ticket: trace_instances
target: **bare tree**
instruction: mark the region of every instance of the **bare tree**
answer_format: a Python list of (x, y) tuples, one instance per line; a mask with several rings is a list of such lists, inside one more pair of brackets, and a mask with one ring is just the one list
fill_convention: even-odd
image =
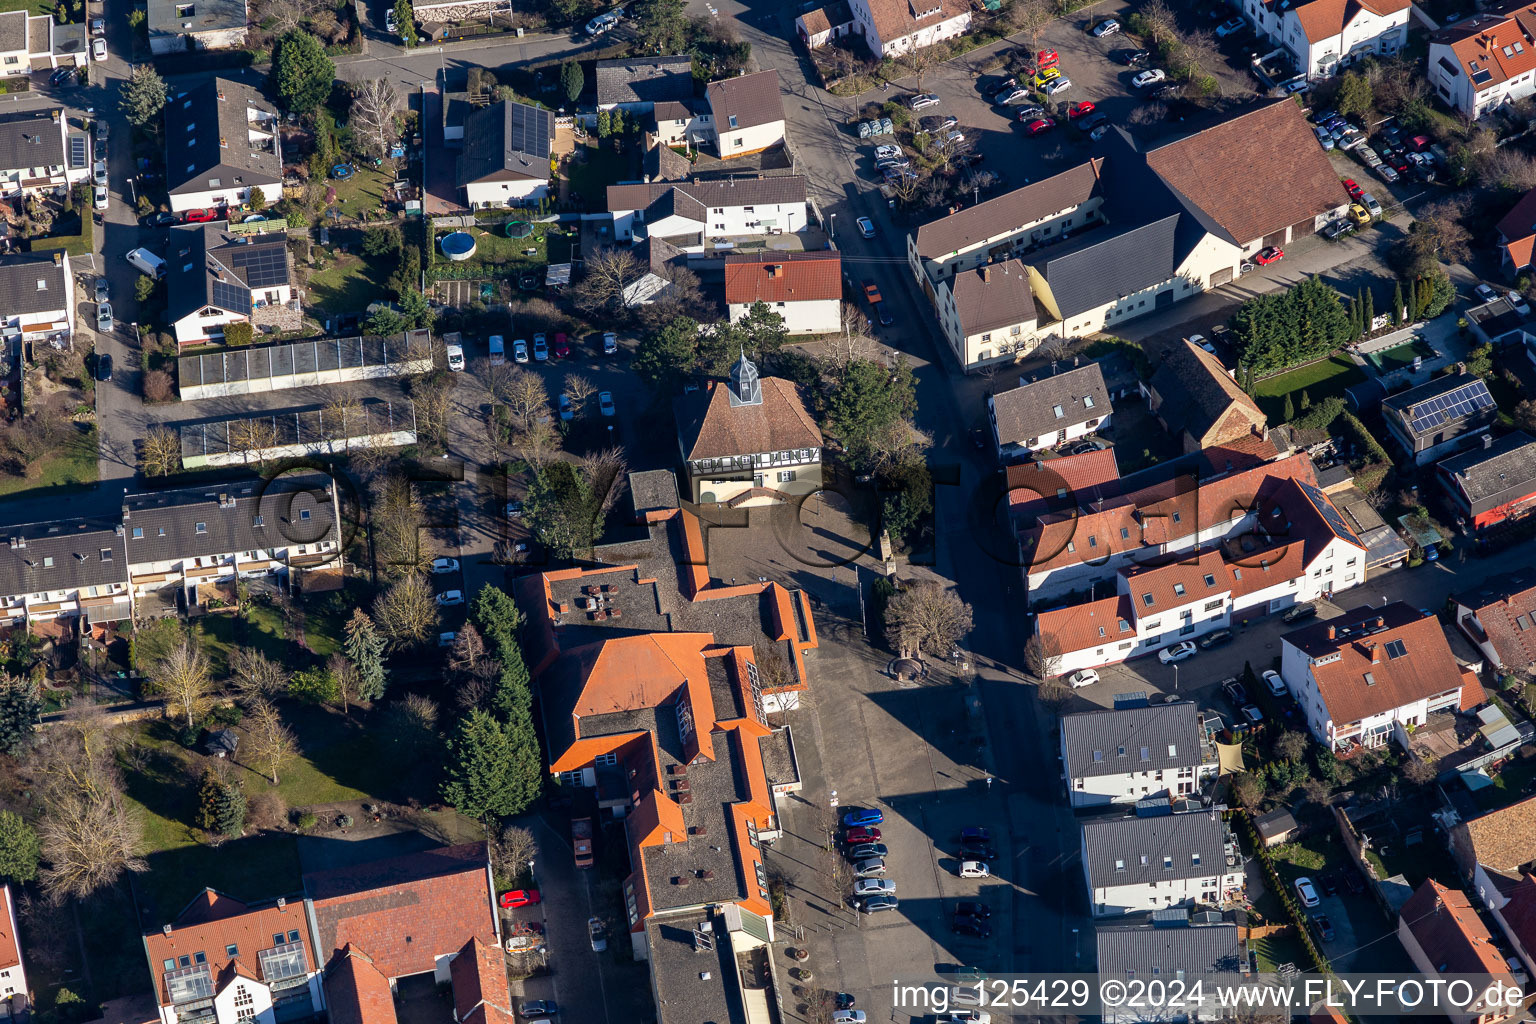
[(1130, 124), (1139, 126), (1157, 124), (1166, 120), (1168, 115), (1168, 107), (1166, 103), (1154, 100), (1139, 105), (1133, 109), (1127, 119)]
[(326, 666), (336, 684), (336, 698), (345, 716), (349, 711), (351, 706), (360, 702), (360, 696), (363, 680), (356, 667), (345, 655), (335, 652), (327, 660)]
[(430, 552), (421, 544), (424, 510), (413, 483), (402, 474), (390, 473), (380, 481), (377, 496), (371, 509), (370, 520), (375, 532), (375, 541), (387, 574), (393, 576), (426, 572), (431, 562)]
[(1058, 16), (1058, 8), (1052, 0), (1014, 0), (1007, 10), (1006, 16), (1010, 27), (1015, 31), (1027, 34), (1030, 39), (1030, 47), (1032, 51), (1039, 50), (1039, 36)]
[(1032, 675), (1041, 680), (1053, 678), (1058, 674), (1061, 662), (1061, 653), (1059, 644), (1054, 637), (1037, 632), (1026, 641), (1024, 648), (1024, 656), (1025, 666)]
[[(922, 189), (922, 177), (915, 172), (903, 170), (895, 178), (890, 181), (889, 186), (893, 194), (905, 205), (911, 205), (916, 199)], [(935, 152), (940, 161), (946, 161), (949, 147), (937, 142)]]
[(411, 396), (415, 408), (418, 433), (425, 436), (439, 450), (447, 448), (449, 423), (452, 410), (451, 403), (451, 385), (446, 375), (432, 375), (412, 381)]
[(513, 373), (507, 376), (501, 383), (501, 391), (492, 395), (508, 408), (514, 419), (516, 429), (524, 430), (548, 413), (549, 397), (542, 378), (538, 375), (516, 368)]
[(1183, 37), (1181, 42), (1172, 56), (1171, 63), (1184, 73), (1185, 77), (1192, 81), (1207, 78), (1212, 79), (1219, 91), (1221, 80), (1212, 71), (1226, 62), (1212, 33), (1199, 29)]
[(253, 459), (259, 463), (265, 462), (268, 451), (276, 445), (276, 432), (275, 425), (271, 417), (254, 417), (236, 420), (228, 424), (227, 430), (228, 444), (230, 451), (241, 455), (245, 464), (249, 464)]
[(25, 416), (9, 429), (6, 438), (9, 446), (21, 462), (28, 476), (34, 476), (40, 471), (43, 460), (57, 452), (66, 442), (72, 428), (66, 418), (56, 407), (43, 404), (37, 411)]
[(494, 874), (499, 878), (514, 879), (537, 854), (537, 844), (531, 831), (520, 826), (508, 825), (490, 842), (490, 856)]
[(97, 796), (77, 789), (53, 793), (38, 831), (46, 863), (41, 880), (46, 891), (56, 899), (81, 899), (117, 881), (124, 871), (143, 871), (146, 866), (139, 854), (143, 838), (143, 821), (115, 787)]
[(323, 437), (329, 444), (331, 453), (338, 452), (338, 443), (344, 450), (348, 432), (348, 424), (355, 425), (363, 413), (363, 406), (353, 389), (347, 385), (343, 385), (330, 392), (329, 400), (321, 411), (321, 426)]
[(560, 449), (560, 437), (551, 424), (543, 421), (537, 421), (530, 424), (525, 428), (514, 432), (511, 442), (511, 448), (517, 455), (531, 466), (538, 467), (548, 463)]
[(290, 674), (284, 666), (268, 658), (261, 652), (253, 649), (238, 647), (232, 650), (229, 656), (229, 664), (233, 685), (238, 699), (243, 703), (275, 699), (287, 690)]
[(570, 373), (565, 376), (563, 392), (569, 400), (575, 413), (580, 414), (585, 403), (596, 391), (595, 386), (590, 379), (583, 375), (574, 373)]
[(1141, 6), (1139, 13), (1154, 43), (1161, 45), (1178, 37), (1177, 18), (1171, 7), (1163, 0), (1149, 0)]
[(399, 579), (374, 601), (373, 617), (380, 633), (397, 649), (413, 646), (427, 639), (439, 624), (439, 611), (431, 586), (421, 574), (412, 574)]
[(961, 600), (955, 592), (934, 582), (926, 581), (907, 585), (890, 600), (886, 614), (887, 629), (897, 647), (904, 651), (920, 652), (925, 649), (943, 656), (948, 654), (972, 628), (972, 616), (970, 606)]
[(472, 623), (466, 623), (459, 631), (452, 646), (449, 651), (448, 666), (452, 671), (468, 673), (474, 670), (486, 657), (486, 648), (480, 633)]
[(589, 314), (605, 311), (615, 312), (623, 307), (623, 291), (644, 276), (648, 269), (629, 249), (604, 247), (587, 257), (585, 264), (585, 276), (578, 286), (571, 291), (571, 298), (578, 308)]
[(181, 448), (179, 434), (175, 431), (159, 425), (149, 430), (140, 443), (140, 462), (145, 474), (152, 476), (170, 475), (181, 467)]
[(396, 113), (401, 107), (400, 95), (390, 79), (383, 77), (365, 80), (355, 86), (350, 111), (353, 134), (361, 139), (367, 152), (375, 156), (384, 156), (396, 135)]
[(154, 691), (165, 696), (171, 706), (176, 708), (184, 717), (188, 728), (193, 727), (196, 720), (207, 708), (212, 687), (212, 680), (207, 659), (189, 639), (183, 639), (159, 661), (152, 674)]
[(916, 90), (922, 92), (926, 77), (941, 61), (941, 53), (932, 46), (916, 46), (917, 36), (916, 24), (909, 20), (908, 28), (912, 44), (897, 60), (907, 72), (916, 78)]
[(438, 705), (430, 698), (420, 694), (410, 693), (388, 705), (381, 717), (380, 730), (384, 739), (401, 763), (410, 763), (422, 757), (437, 744)]
[(282, 719), (275, 705), (267, 701), (256, 701), (250, 708), (244, 722), (247, 738), (247, 755), (251, 764), (267, 777), (273, 786), (280, 785), (280, 772), (297, 757), (298, 749), (296, 737)]

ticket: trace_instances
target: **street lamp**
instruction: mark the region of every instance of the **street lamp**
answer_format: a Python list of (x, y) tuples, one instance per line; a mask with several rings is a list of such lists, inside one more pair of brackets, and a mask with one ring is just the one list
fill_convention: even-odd
[(835, 225), (836, 213), (830, 214), (829, 234), (835, 235)]
[(1079, 928), (1075, 927), (1071, 929), (1074, 937), (1074, 961), (1077, 962), (1080, 960), (1079, 935)]

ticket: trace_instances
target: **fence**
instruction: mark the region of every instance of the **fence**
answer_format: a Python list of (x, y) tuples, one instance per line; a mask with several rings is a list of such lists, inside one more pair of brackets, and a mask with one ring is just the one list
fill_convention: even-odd
[(1304, 947), (1318, 969), (1324, 972), (1329, 971), (1329, 963), (1318, 948), (1306, 924), (1305, 912), (1299, 907), (1288, 886), (1282, 882), (1270, 851), (1264, 844), (1250, 815), (1245, 810), (1235, 810), (1233, 815), (1242, 819), (1256, 856), (1264, 869), (1266, 880), (1288, 914)]

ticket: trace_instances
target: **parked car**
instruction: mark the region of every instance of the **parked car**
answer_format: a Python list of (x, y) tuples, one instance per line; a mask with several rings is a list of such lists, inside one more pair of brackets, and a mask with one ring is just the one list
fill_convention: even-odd
[(555, 335), (553, 347), (553, 353), (556, 358), (567, 358), (570, 354), (570, 348), (567, 334), (560, 332)]
[(958, 836), (961, 843), (980, 842), (990, 842), (992, 838), (988, 828), (977, 826), (963, 828)]
[(1031, 104), (1021, 107), (1017, 112), (1016, 119), (1022, 123), (1027, 123), (1042, 118), (1048, 117), (1049, 113), (1045, 107), (1035, 104)]
[(499, 905), (504, 909), (509, 909), (532, 905), (541, 904), (541, 895), (538, 889), (520, 889), (509, 891), (502, 894), (499, 900)]
[(1231, 702), (1236, 706), (1240, 706), (1248, 701), (1246, 690), (1240, 681), (1233, 676), (1221, 682), (1221, 688)]
[(844, 1009), (834, 1011), (831, 1024), (866, 1024), (866, 1015), (864, 1011), (852, 1009)]
[(1336, 896), (1338, 892), (1337, 882), (1333, 872), (1326, 872), (1318, 877), (1317, 883), (1325, 896)]
[(1056, 67), (1040, 68), (1030, 81), (1037, 89), (1044, 89), (1048, 83), (1061, 77), (1061, 70)]
[(855, 878), (862, 878), (885, 874), (887, 866), (884, 860), (879, 858), (871, 858), (853, 863)]
[(967, 915), (956, 914), (952, 920), (952, 930), (957, 933), (969, 935), (980, 938), (990, 938), (992, 929), (989, 923)]
[(1480, 283), (1474, 286), (1474, 291), (1478, 298), (1483, 302), (1491, 302), (1498, 298), (1498, 293), (1491, 287), (1485, 283)]
[(1346, 218), (1341, 218), (1330, 222), (1323, 230), (1324, 237), (1330, 241), (1335, 241), (1347, 234), (1353, 233), (1356, 229), (1356, 225), (1350, 220)]
[(891, 160), (903, 157), (901, 147), (894, 145), (886, 144), (884, 145), (877, 145), (874, 150), (874, 155), (876, 160)]
[(1053, 80), (1046, 85), (1044, 90), (1048, 96), (1055, 96), (1073, 87), (1069, 78), (1062, 77)]
[(1092, 113), (1096, 108), (1095, 104), (1091, 101), (1081, 101), (1069, 104), (1067, 114), (1068, 120), (1075, 121)]
[(955, 914), (965, 914), (980, 919), (985, 919), (990, 917), (992, 913), (991, 909), (987, 904), (977, 901), (960, 901), (956, 903)]
[(1078, 131), (1093, 137), (1093, 133), (1102, 127), (1106, 127), (1111, 119), (1105, 112), (1097, 111), (1073, 123)]
[(585, 31), (588, 36), (598, 36), (611, 30), (618, 25), (619, 17), (618, 12), (608, 12), (594, 18), (586, 24)]
[(451, 557), (443, 556), (433, 559), (431, 566), (431, 571), (435, 574), (445, 574), (459, 571), (460, 565), (458, 560)]
[[(862, 913), (871, 914), (879, 912), (897, 910), (900, 902), (896, 896), (888, 894), (876, 894), (863, 899), (858, 904), (858, 908)], [(862, 882), (875, 880), (859, 880)]]
[(880, 878), (869, 878), (856, 881), (854, 885), (854, 895), (859, 896), (894, 895), (897, 886), (893, 880)]
[(852, 861), (859, 861), (874, 858), (883, 858), (889, 855), (889, 851), (886, 845), (882, 843), (862, 843), (853, 846), (847, 852), (848, 859)]
[(1329, 131), (1320, 127), (1314, 127), (1313, 130), (1321, 147), (1326, 151), (1330, 151), (1334, 149), (1336, 145), (1336, 141)]
[(1225, 629), (1221, 629), (1208, 634), (1200, 639), (1199, 646), (1202, 650), (1206, 650), (1229, 643), (1233, 638), (1232, 631)]
[(72, 84), (76, 77), (74, 67), (61, 67), (53, 72), (49, 80), (51, 85), (56, 86), (61, 86)]
[(598, 953), (606, 952), (607, 948), (606, 928), (599, 917), (589, 917), (588, 924), (589, 940), (592, 951)]
[(90, 23), (90, 34), (93, 36), (104, 36), (106, 29), (105, 19), (101, 18), (93, 18)]
[(554, 1001), (546, 1000), (532, 1000), (520, 1004), (518, 1008), (518, 1014), (525, 1017), (535, 1017), (557, 1015), (560, 1011), (558, 1006)]
[(1326, 914), (1319, 913), (1312, 916), (1311, 920), (1318, 933), (1324, 942), (1334, 940), (1335, 932)]
[(1245, 719), (1251, 724), (1257, 725), (1263, 721), (1263, 716), (1262, 711), (1255, 705), (1250, 703), (1242, 706), (1240, 710)]
[(568, 395), (561, 393), (557, 398), (557, 408), (559, 417), (561, 421), (566, 422), (573, 420), (574, 416), (574, 410), (570, 399)]
[(998, 855), (996, 850), (990, 846), (965, 844), (955, 855), (962, 860), (976, 860), (989, 862), (997, 859)]
[(527, 341), (523, 339), (516, 339), (513, 344), (513, 353), (515, 362), (521, 364), (525, 364), (529, 362), (529, 354)]
[(850, 828), (864, 826), (877, 825), (883, 822), (883, 811), (871, 807), (870, 809), (857, 809), (846, 812), (843, 817), (843, 826)]
[(1099, 675), (1094, 669), (1085, 669), (1072, 673), (1066, 680), (1073, 689), (1086, 687), (1098, 683), (1100, 679)]
[(1182, 641), (1172, 646), (1161, 650), (1158, 656), (1160, 661), (1165, 664), (1172, 664), (1186, 659), (1194, 655), (1198, 649), (1193, 641)]
[(618, 342), (617, 335), (613, 332), (604, 332), (602, 340), (602, 351), (605, 356), (609, 356), (617, 354), (618, 350)]
[(919, 94), (910, 98), (908, 102), (911, 110), (916, 111), (926, 109), (940, 104), (941, 100), (939, 96), (935, 94)]
[(436, 596), (436, 603), (440, 606), (444, 607), (460, 605), (464, 604), (464, 597), (462, 591), (458, 590), (448, 590)]
[(1280, 674), (1274, 670), (1267, 670), (1261, 675), (1272, 696), (1282, 697), (1288, 694), (1288, 690), (1284, 681)]
[(1161, 69), (1150, 69), (1140, 72), (1132, 78), (1132, 85), (1138, 89), (1145, 89), (1165, 82), (1167, 78), (1165, 71)]
[(506, 504), (505, 513), (508, 519), (513, 519), (521, 517), (523, 513), (523, 505), (521, 501), (510, 501)]
[(848, 829), (844, 837), (845, 842), (850, 844), (881, 842), (881, 832), (878, 827), (870, 826), (861, 826)]
[(1148, 49), (1127, 49), (1114, 51), (1110, 56), (1113, 61), (1129, 68), (1143, 64), (1150, 60), (1151, 55)]
[(206, 223), (214, 221), (218, 218), (217, 210), (209, 209), (188, 210), (183, 219), (184, 223)]
[(1042, 118), (1031, 121), (1025, 129), (1030, 136), (1034, 136), (1046, 133), (1056, 126), (1055, 120), (1050, 118)]
[(1317, 613), (1317, 606), (1310, 604), (1297, 604), (1286, 611), (1282, 616), (1282, 622), (1291, 623), (1314, 617)]
[(868, 239), (873, 239), (876, 235), (875, 227), (870, 217), (861, 217), (856, 220), (856, 224), (862, 237)]
[(549, 356), (549, 349), (547, 340), (544, 333), (536, 333), (533, 338), (532, 354), (535, 361), (543, 362), (548, 360)]
[(1255, 255), (1254, 262), (1261, 266), (1264, 266), (1281, 261), (1284, 256), (1284, 252), (1282, 248), (1278, 246), (1268, 246)]
[(919, 123), (920, 129), (931, 134), (954, 128), (958, 125), (958, 119), (952, 115), (930, 115), (920, 118)]
[(1310, 877), (1300, 877), (1293, 884), (1304, 907), (1310, 908), (1320, 905), (1320, 899)]
[(386, 9), (385, 14), (385, 27), (387, 32), (391, 34), (396, 34), (398, 30), (398, 23), (393, 9)]
[(97, 317), (97, 331), (101, 333), (112, 333), (114, 326), (114, 318), (111, 303), (103, 302), (98, 304)]
[(98, 356), (96, 362), (96, 380), (99, 382), (110, 382), (112, 379), (113, 367), (113, 359), (110, 353), (103, 353)]
[(108, 54), (106, 40), (99, 37), (92, 40), (91, 46), (92, 58), (96, 61), (106, 61)]
[(989, 866), (984, 862), (977, 860), (965, 860), (960, 863), (958, 871), (959, 876), (963, 878), (983, 878), (991, 876)]
[(1225, 38), (1241, 31), (1246, 25), (1245, 19), (1238, 17), (1234, 17), (1220, 24), (1216, 30), (1216, 34), (1218, 38)]
[(602, 391), (598, 393), (598, 400), (600, 415), (606, 417), (614, 417), (616, 414), (616, 409), (613, 398), (612, 393), (608, 391)]
[(1102, 38), (1119, 32), (1121, 27), (1119, 23), (1113, 19), (1106, 19), (1100, 22), (1090, 30), (1092, 35), (1097, 38)]
[(110, 287), (108, 280), (104, 275), (98, 275), (95, 279), (95, 285), (94, 290), (95, 300), (98, 304), (108, 301), (109, 297)]
[(1028, 89), (1015, 85), (1009, 85), (996, 94), (994, 101), (997, 105), (1009, 105), (1021, 103), (1029, 99), (1030, 93)]

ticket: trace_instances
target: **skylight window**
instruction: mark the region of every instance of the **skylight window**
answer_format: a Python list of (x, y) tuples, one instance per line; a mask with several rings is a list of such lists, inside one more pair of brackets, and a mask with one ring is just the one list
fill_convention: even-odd
[(1386, 650), (1389, 658), (1394, 659), (1400, 658), (1406, 656), (1406, 649), (1402, 640), (1394, 640), (1386, 643)]
[(1183, 596), (1185, 593), (1185, 586), (1181, 583), (1176, 583), (1173, 588), (1176, 596)]
[(1144, 605), (1149, 607), (1154, 604), (1154, 596), (1150, 593), (1143, 594)]
[(1215, 586), (1215, 577), (1211, 574), (1207, 574), (1203, 577), (1206, 587), (1211, 588)]
[(1055, 418), (1063, 418), (1064, 414), (1063, 407), (1059, 404), (1053, 406), (1053, 411)]
[(1517, 617), (1516, 622), (1518, 628), (1522, 631), (1528, 630), (1531, 624), (1529, 618), (1526, 614), (1522, 614)]
[(1094, 408), (1094, 401), (1092, 395), (1084, 397), (1083, 401), (1085, 408)]

